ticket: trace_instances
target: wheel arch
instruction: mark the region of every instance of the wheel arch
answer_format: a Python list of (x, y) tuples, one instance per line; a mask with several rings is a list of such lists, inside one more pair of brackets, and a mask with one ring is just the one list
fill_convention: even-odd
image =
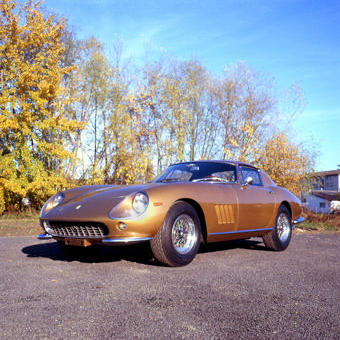
[(290, 205), (288, 201), (282, 201), (279, 207), (281, 206), (285, 206), (287, 209), (289, 213), (291, 218), (292, 218), (292, 210)]
[(196, 211), (201, 223), (201, 231), (203, 238), (204, 243), (208, 242), (207, 241), (207, 230), (205, 216), (203, 210), (198, 202), (192, 199), (188, 198), (183, 198), (179, 199), (175, 202), (183, 201), (191, 205)]

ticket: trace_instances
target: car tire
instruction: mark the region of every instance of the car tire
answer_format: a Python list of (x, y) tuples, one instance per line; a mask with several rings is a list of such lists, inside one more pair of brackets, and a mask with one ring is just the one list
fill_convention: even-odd
[(193, 260), (199, 249), (201, 237), (201, 229), (200, 220), (194, 208), (189, 204), (182, 201), (178, 201), (170, 208), (160, 229), (150, 242), (153, 255), (159, 262), (172, 267), (187, 265)]
[(292, 233), (292, 222), (291, 215), (288, 210), (283, 204), (279, 208), (275, 221), (275, 225), (273, 229), (268, 233), (263, 236), (263, 240), (266, 247), (276, 251), (280, 251), (285, 250), (288, 246), (290, 242)]

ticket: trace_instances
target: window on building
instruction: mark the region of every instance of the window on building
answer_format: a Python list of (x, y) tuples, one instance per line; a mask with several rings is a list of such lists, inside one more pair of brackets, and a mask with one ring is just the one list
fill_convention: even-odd
[(326, 207), (325, 202), (320, 202), (320, 208), (325, 208)]

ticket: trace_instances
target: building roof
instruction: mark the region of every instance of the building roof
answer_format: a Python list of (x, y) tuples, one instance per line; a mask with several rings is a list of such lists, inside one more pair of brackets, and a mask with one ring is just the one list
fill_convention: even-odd
[(336, 169), (338, 170), (332, 170), (326, 171), (316, 172), (312, 175), (315, 176), (321, 176), (319, 177), (323, 176), (332, 175), (336, 175), (336, 174), (340, 175), (340, 169)]
[(339, 197), (339, 193), (337, 191), (321, 190), (314, 190), (310, 193), (313, 195), (330, 201), (335, 200)]

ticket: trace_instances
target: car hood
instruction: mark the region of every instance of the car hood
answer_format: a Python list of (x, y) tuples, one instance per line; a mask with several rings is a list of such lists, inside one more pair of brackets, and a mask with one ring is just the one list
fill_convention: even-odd
[(101, 219), (108, 216), (109, 211), (126, 197), (136, 192), (143, 191), (155, 186), (159, 186), (159, 183), (148, 183), (150, 184), (125, 186), (94, 186), (82, 187), (65, 191), (65, 199), (61, 204), (41, 216), (43, 219), (64, 220), (77, 220), (81, 221), (88, 220), (86, 221)]

